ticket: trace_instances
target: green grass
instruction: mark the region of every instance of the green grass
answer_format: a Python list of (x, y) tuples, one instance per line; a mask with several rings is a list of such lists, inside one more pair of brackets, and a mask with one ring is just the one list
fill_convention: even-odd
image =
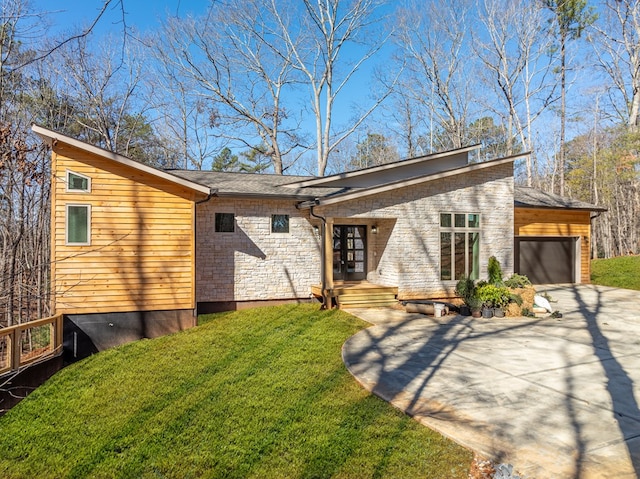
[(636, 290), (640, 290), (640, 256), (623, 256), (609, 259), (597, 259), (592, 261), (592, 267), (591, 280), (595, 284)]
[(366, 324), (342, 311), (319, 311), (317, 306), (302, 305), (264, 308), (202, 317), (200, 327), (154, 340), (144, 340), (98, 354), (62, 370), (0, 419), (0, 477), (5, 478), (199, 478), (203, 477), (306, 478), (385, 478), (465, 478), (472, 459), (471, 453), (411, 419), (357, 385), (341, 362), (341, 345)]

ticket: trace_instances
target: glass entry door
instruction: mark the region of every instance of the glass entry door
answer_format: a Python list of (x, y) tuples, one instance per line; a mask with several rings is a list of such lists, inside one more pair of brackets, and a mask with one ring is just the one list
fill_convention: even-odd
[(333, 229), (333, 271), (335, 280), (352, 281), (361, 281), (366, 279), (366, 226), (335, 225)]

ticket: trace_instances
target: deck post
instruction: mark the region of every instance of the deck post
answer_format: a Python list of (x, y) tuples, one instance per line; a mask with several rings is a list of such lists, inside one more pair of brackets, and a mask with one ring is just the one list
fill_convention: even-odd
[(334, 281), (333, 274), (333, 232), (334, 218), (326, 218), (324, 230), (323, 246), (324, 248), (324, 273), (325, 277), (324, 280), (325, 290), (322, 292), (324, 303), (327, 307), (331, 307), (333, 298)]

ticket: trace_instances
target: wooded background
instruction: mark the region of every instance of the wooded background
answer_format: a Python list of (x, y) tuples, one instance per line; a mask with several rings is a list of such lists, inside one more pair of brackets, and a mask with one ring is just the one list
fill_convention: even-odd
[[(482, 0), (382, 2), (371, 0), (233, 0), (212, 3), (200, 16), (164, 16), (154, 31), (138, 32), (128, 21), (126, 0), (96, 0), (97, 14), (80, 27), (55, 28), (56, 12), (39, 11), (26, 0), (0, 0), (0, 326), (43, 317), (49, 313), (50, 153), (30, 131), (32, 122), (157, 167), (325, 175), (477, 143), (484, 144), (477, 161), (531, 150), (531, 159), (517, 163), (517, 182), (603, 206), (609, 210), (594, 219), (592, 257), (608, 257), (640, 252), (639, 148), (638, 113), (640, 106), (640, 3), (636, 0)], [(96, 35), (96, 25), (111, 21), (110, 35)]]

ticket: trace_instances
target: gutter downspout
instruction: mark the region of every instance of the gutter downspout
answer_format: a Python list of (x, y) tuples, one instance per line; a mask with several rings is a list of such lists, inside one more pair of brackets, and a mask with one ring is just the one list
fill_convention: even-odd
[(320, 200), (316, 199), (314, 204), (310, 206), (310, 215), (315, 218), (321, 220), (321, 280), (322, 300), (322, 304), (321, 309), (329, 309), (327, 296), (326, 291), (326, 273), (325, 269), (326, 259), (326, 218), (322, 216), (318, 215), (314, 213), (314, 206), (319, 205), (319, 201)]
[(197, 261), (198, 242), (197, 240), (198, 236), (197, 229), (197, 206), (201, 204), (205, 203), (211, 200), (216, 194), (218, 190), (210, 189), (210, 192), (205, 199), (198, 201), (194, 201), (194, 207), (193, 211), (194, 217), (194, 224), (193, 229), (194, 239), (193, 241), (194, 245), (194, 249), (193, 253), (194, 257), (194, 262), (193, 260), (194, 267), (193, 284), (194, 292), (195, 308), (193, 311), (195, 322), (197, 324), (198, 309), (198, 305), (197, 298), (195, 291), (197, 291), (197, 275), (195, 272)]

